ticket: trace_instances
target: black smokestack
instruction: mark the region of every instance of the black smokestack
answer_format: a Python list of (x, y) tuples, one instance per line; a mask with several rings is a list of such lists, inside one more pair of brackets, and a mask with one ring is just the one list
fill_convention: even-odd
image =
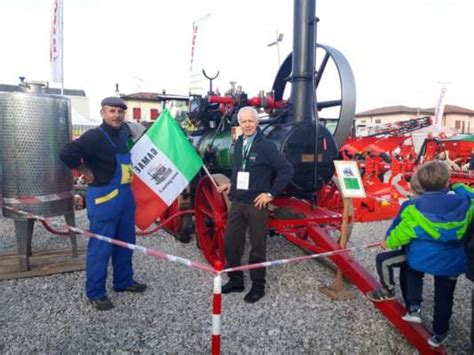
[(315, 0), (294, 0), (294, 19), (293, 42), (292, 74), (291, 79), (292, 85), (290, 101), (290, 110), (289, 119), (294, 122), (313, 121), (315, 118), (315, 101), (316, 103), (314, 80), (316, 32)]

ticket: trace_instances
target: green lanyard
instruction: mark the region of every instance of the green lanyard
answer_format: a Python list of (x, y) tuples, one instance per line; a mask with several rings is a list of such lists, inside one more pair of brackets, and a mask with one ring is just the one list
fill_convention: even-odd
[(242, 171), (245, 171), (248, 158), (253, 142), (253, 139), (251, 142), (247, 141), (247, 144), (243, 145), (242, 148)]

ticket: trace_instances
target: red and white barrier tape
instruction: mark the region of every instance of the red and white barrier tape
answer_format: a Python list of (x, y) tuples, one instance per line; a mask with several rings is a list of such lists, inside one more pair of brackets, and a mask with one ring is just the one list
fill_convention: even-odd
[(338, 254), (377, 247), (381, 245), (381, 242), (371, 243), (361, 246), (336, 250), (322, 253), (308, 255), (285, 259), (276, 260), (259, 263), (243, 265), (237, 267), (227, 268), (219, 271), (207, 265), (177, 256), (172, 255), (156, 250), (144, 247), (134, 244), (127, 243), (111, 238), (93, 233), (89, 231), (63, 224), (57, 223), (48, 218), (29, 213), (10, 206), (3, 206), (7, 209), (28, 217), (49, 223), (55, 223), (60, 227), (65, 228), (79, 234), (98, 239), (133, 250), (139, 251), (147, 255), (153, 256), (160, 259), (182, 264), (189, 267), (210, 272), (214, 274), (219, 273), (226, 273), (236, 271), (241, 271), (286, 264), (301, 262), (306, 260), (333, 256)]
[(225, 273), (236, 271), (248, 270), (266, 267), (271, 266), (280, 265), (299, 262), (304, 261), (310, 259), (314, 259), (324, 257), (328, 257), (340, 254), (357, 250), (367, 249), (380, 246), (382, 242), (375, 242), (377, 243), (372, 243), (362, 246), (342, 249), (321, 253), (291, 258), (287, 259), (283, 259), (258, 263), (239, 266), (238, 267), (226, 268), (220, 272)]
[(222, 270), (222, 262), (218, 261), (216, 263), (215, 268), (200, 263), (152, 249), (137, 245), (124, 242), (65, 224), (56, 223), (50, 219), (8, 206), (3, 207), (32, 219), (36, 219), (48, 223), (53, 223), (57, 224), (61, 227), (81, 235), (98, 239), (113, 244), (129, 249), (138, 251), (150, 256), (169, 261), (182, 264), (189, 267), (206, 271), (215, 274), (213, 286), (212, 326), (211, 345), (211, 354), (214, 355), (220, 354), (220, 337), (222, 296), (221, 292), (222, 284), (222, 273), (226, 273), (234, 271), (240, 271), (272, 266), (301, 262), (306, 260), (332, 256), (348, 252), (381, 246), (381, 242), (367, 244), (363, 246), (336, 250), (328, 252), (266, 262), (246, 265), (226, 269)]
[(20, 196), (16, 198), (8, 198), (4, 197), (2, 201), (6, 204), (36, 204), (44, 202), (51, 202), (55, 201), (74, 196), (74, 192), (72, 191), (65, 192), (40, 196)]
[(147, 255), (177, 263), (182, 264), (191, 268), (198, 269), (213, 273), (217, 273), (213, 268), (207, 265), (187, 259), (169, 254), (156, 250), (134, 244), (128, 243), (104, 236), (85, 230), (65, 224), (56, 223), (50, 219), (23, 211), (13, 207), (7, 206), (2, 206), (5, 208), (29, 218), (56, 224), (60, 227), (65, 228), (78, 234), (97, 239), (132, 250), (138, 251)]

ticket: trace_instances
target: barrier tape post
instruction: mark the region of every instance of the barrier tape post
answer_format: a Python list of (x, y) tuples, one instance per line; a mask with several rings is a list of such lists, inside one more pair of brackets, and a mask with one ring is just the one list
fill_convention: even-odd
[[(352, 292), (344, 289), (344, 278), (343, 271), (338, 267), (337, 269), (336, 278), (333, 284), (329, 286), (324, 286), (319, 288), (320, 292), (324, 294), (334, 300), (345, 300), (355, 298), (355, 294)], [(341, 236), (339, 242), (339, 244), (342, 249), (346, 249), (349, 238), (349, 230), (348, 226), (349, 222), (349, 214), (350, 206), (352, 203), (352, 199), (344, 197), (343, 200), (343, 216), (341, 228)]]
[(214, 278), (213, 285), (213, 296), (212, 319), (212, 326), (211, 349), (211, 355), (220, 355), (220, 337), (221, 315), (221, 301), (222, 297), (221, 292), (222, 280), (222, 276), (221, 272), (223, 268), (223, 263), (219, 260), (215, 262), (214, 268), (217, 272)]

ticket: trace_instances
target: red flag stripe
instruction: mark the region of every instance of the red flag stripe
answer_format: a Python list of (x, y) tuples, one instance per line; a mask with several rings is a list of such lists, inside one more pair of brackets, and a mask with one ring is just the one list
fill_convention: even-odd
[(132, 183), (132, 188), (137, 208), (136, 209), (136, 224), (140, 229), (144, 230), (150, 226), (169, 206), (135, 174)]

